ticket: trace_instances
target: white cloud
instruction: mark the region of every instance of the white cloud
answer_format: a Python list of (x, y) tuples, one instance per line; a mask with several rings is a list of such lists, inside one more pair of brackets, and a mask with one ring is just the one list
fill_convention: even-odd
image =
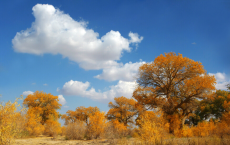
[(35, 92), (29, 91), (25, 91), (21, 94), (24, 96), (28, 96), (29, 94), (33, 94)]
[(196, 42), (194, 42), (190, 44), (196, 45)]
[(57, 89), (58, 92), (64, 95), (77, 96), (85, 97), (101, 101), (111, 101), (115, 97), (126, 96), (124, 97), (131, 98), (132, 96), (132, 94), (136, 86), (136, 82), (133, 82), (119, 81), (117, 85), (111, 86), (110, 85), (110, 90), (103, 92), (98, 91), (98, 93), (92, 86), (90, 89), (90, 83), (88, 82), (82, 83), (84, 82), (70, 80), (70, 81), (65, 83), (62, 89)]
[(32, 85), (36, 85), (36, 83), (32, 83)]
[(222, 73), (219, 72), (215, 73), (209, 73), (209, 75), (214, 75), (216, 79), (217, 84), (216, 85), (216, 86), (217, 91), (219, 89), (223, 90), (227, 89), (226, 85), (230, 83), (230, 79), (227, 77), (225, 73)]
[(137, 47), (139, 42), (140, 43), (143, 39), (142, 35), (140, 38), (139, 35), (136, 33), (134, 33), (130, 32), (129, 35), (130, 39), (131, 38), (129, 42), (131, 43), (135, 43), (136, 45)]
[(64, 95), (58, 95), (59, 103), (63, 105), (67, 104), (66, 103), (66, 101), (64, 97), (62, 96)]
[(35, 17), (35, 22), (33, 22), (31, 27), (23, 31), (17, 33), (12, 41), (15, 52), (28, 53), (39, 55), (47, 53), (56, 54), (60, 54), (64, 57), (68, 57), (72, 61), (79, 63), (80, 67), (88, 70), (91, 69), (98, 69), (107, 68), (111, 66), (118, 65), (116, 61), (120, 59), (123, 51), (131, 52), (130, 44), (135, 44), (140, 43), (143, 39), (143, 37), (138, 37), (140, 36), (136, 33), (129, 32), (130, 39), (125, 38), (117, 31), (112, 30), (100, 38), (98, 33), (92, 30), (87, 28), (87, 22), (83, 21), (76, 21), (66, 14), (58, 9), (55, 9), (52, 5), (44, 4), (37, 4), (32, 8), (34, 17)]
[(48, 86), (48, 84), (43, 84), (44, 86)]
[(103, 70), (102, 74), (95, 76), (95, 78), (102, 79), (109, 81), (121, 80), (126, 81), (132, 81), (136, 80), (137, 75), (139, 67), (146, 62), (141, 61), (139, 62), (134, 63), (130, 62), (125, 64), (126, 65), (121, 64), (116, 66), (110, 67), (112, 68), (107, 68), (103, 69)]

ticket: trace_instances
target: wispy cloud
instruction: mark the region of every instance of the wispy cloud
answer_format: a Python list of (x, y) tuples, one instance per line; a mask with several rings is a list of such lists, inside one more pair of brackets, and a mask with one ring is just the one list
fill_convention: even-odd
[(196, 42), (194, 42), (190, 44), (196, 45)]
[(48, 84), (43, 84), (44, 86), (48, 86)]
[(35, 92), (29, 91), (25, 91), (21, 94), (24, 96), (27, 96), (34, 93)]

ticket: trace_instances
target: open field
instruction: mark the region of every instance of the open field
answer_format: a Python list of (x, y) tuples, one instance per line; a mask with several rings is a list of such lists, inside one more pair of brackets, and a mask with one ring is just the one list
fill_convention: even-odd
[[(53, 137), (48, 137), (42, 136), (40, 137), (32, 138), (20, 139), (16, 139), (13, 145), (32, 145), (30, 144), (37, 145), (113, 145), (117, 144), (126, 145), (152, 145), (147, 143), (141, 142), (134, 138), (126, 139), (126, 138), (114, 140), (101, 139), (95, 140), (65, 140), (64, 136), (59, 136), (55, 139), (51, 138)], [(174, 138), (163, 140), (155, 143), (158, 145), (228, 145), (230, 141), (230, 139), (224, 139), (209, 137), (203, 137), (197, 138), (199, 137), (195, 137), (191, 138)]]

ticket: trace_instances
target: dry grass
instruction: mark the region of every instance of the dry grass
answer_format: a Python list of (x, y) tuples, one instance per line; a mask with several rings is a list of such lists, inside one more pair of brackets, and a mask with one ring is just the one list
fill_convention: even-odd
[(180, 138), (174, 138), (156, 141), (155, 143), (149, 144), (141, 141), (135, 138), (129, 138), (131, 139), (126, 138), (114, 139), (107, 139), (87, 140), (65, 140), (65, 136), (59, 136), (55, 139), (51, 138), (53, 137), (49, 137), (39, 136), (41, 137), (22, 139), (16, 139), (13, 145), (31, 145), (29, 144), (38, 145), (86, 145), (155, 145), (204, 145), (228, 145), (230, 141), (230, 138), (223, 138), (223, 139), (215, 137), (206, 137)]
[(69, 123), (66, 127), (65, 132), (63, 134), (65, 135), (65, 139), (68, 140), (75, 140), (73, 139), (79, 140), (83, 140), (85, 136), (87, 129), (83, 122), (79, 121), (78, 121), (74, 123)]

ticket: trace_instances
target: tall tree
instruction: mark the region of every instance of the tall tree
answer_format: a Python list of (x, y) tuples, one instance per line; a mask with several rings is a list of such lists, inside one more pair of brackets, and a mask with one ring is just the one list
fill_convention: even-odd
[(109, 102), (109, 105), (110, 109), (106, 115), (109, 120), (115, 120), (117, 119), (120, 123), (124, 123), (125, 127), (126, 125), (127, 127), (128, 123), (133, 123), (132, 117), (138, 113), (138, 109), (136, 105), (138, 103), (133, 99), (132, 98), (130, 99), (122, 96), (120, 97), (115, 97), (114, 100), (114, 104), (113, 102)]
[[(198, 107), (196, 100), (205, 98), (209, 96), (215, 88), (216, 81), (214, 76), (208, 75), (204, 69), (202, 64), (186, 57), (184, 57), (180, 54), (176, 55), (175, 53), (171, 52), (164, 55), (160, 54), (154, 61), (155, 62), (143, 64), (139, 69), (139, 76), (137, 80), (138, 86), (134, 92), (133, 97), (141, 104), (148, 106), (152, 108), (161, 108), (164, 113), (167, 117), (168, 121), (171, 122), (172, 117), (169, 117), (175, 114), (179, 114), (181, 119), (181, 125), (182, 127), (186, 118), (190, 114)], [(170, 132), (173, 133), (172, 123), (170, 125)]]

